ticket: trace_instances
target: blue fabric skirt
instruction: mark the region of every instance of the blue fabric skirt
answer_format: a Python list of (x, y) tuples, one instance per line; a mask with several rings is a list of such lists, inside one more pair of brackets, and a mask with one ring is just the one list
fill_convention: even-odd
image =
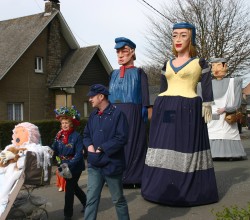
[(202, 101), (200, 97), (191, 98), (187, 98), (179, 96), (158, 96), (153, 107), (153, 113), (150, 127), (149, 146), (146, 157), (142, 180), (141, 192), (144, 198), (151, 201), (163, 204), (177, 206), (193, 206), (213, 203), (218, 201), (218, 194), (215, 176), (209, 143), (207, 127), (202, 116)]
[(115, 105), (124, 112), (127, 118), (129, 126), (129, 136), (127, 144), (124, 147), (126, 166), (126, 168), (123, 174), (123, 184), (127, 185), (128, 184), (136, 184), (140, 185), (141, 183), (142, 176), (145, 160), (147, 149), (147, 139), (146, 126), (147, 124), (143, 121), (142, 116), (142, 104), (124, 103), (116, 103)]

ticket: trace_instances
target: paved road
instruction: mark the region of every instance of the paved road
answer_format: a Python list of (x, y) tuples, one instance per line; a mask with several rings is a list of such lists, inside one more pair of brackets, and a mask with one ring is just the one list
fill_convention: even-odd
[[(131, 220), (211, 220), (215, 219), (215, 215), (211, 212), (223, 211), (224, 206), (236, 205), (243, 208), (247, 208), (247, 203), (250, 202), (250, 130), (243, 128), (242, 139), (243, 144), (248, 156), (248, 160), (238, 161), (215, 161), (214, 163), (219, 194), (219, 202), (217, 203), (202, 206), (185, 208), (164, 206), (145, 201), (141, 196), (140, 189), (125, 189), (125, 194), (128, 201), (129, 209)], [(55, 178), (53, 177), (51, 181), (51, 185), (48, 187), (43, 187), (35, 190), (35, 194), (46, 196), (49, 202), (47, 206), (47, 210), (49, 213), (49, 219), (56, 220), (62, 220), (63, 216), (64, 192), (58, 192), (55, 186)], [(111, 201), (107, 186), (104, 188), (98, 213), (98, 220), (116, 220), (116, 214)], [(83, 220), (83, 216), (80, 212), (81, 208), (79, 201), (75, 197), (74, 215), (72, 220)], [(78, 184), (84, 189), (86, 193), (87, 174), (84, 172)]]

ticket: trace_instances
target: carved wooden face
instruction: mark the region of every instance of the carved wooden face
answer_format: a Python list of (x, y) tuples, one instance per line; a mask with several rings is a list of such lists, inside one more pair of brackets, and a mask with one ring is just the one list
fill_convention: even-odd
[(217, 63), (212, 63), (212, 73), (216, 79), (220, 80), (221, 79), (227, 75), (227, 72), (228, 68), (226, 63), (219, 62)]
[(185, 28), (181, 29), (177, 29), (173, 30), (172, 36), (173, 42), (174, 47), (178, 54), (179, 53), (186, 53), (184, 52), (189, 51), (189, 47), (191, 42), (191, 31), (188, 29), (184, 29)]
[(135, 50), (130, 48), (131, 47), (125, 46), (121, 48), (116, 51), (117, 52), (117, 56), (119, 65), (132, 65), (134, 60)]
[(13, 140), (16, 146), (20, 146), (24, 144), (24, 143), (29, 141), (29, 131), (25, 128), (20, 126), (20, 127), (15, 128), (13, 138)]

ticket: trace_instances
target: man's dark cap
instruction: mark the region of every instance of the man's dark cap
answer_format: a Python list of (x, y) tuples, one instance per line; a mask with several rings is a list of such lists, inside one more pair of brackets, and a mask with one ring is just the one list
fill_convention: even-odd
[(88, 96), (90, 96), (88, 97), (94, 96), (98, 94), (102, 94), (107, 96), (111, 94), (109, 92), (108, 90), (104, 85), (100, 84), (95, 84), (91, 86), (89, 91), (87, 95)]
[(114, 49), (119, 49), (125, 46), (129, 46), (130, 48), (134, 49), (136, 48), (136, 44), (129, 39), (124, 37), (119, 37), (115, 39), (115, 41), (116, 45), (115, 45)]

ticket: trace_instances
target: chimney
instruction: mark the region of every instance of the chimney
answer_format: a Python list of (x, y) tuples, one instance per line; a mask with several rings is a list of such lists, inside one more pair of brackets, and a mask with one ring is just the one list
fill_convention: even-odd
[(60, 1), (58, 0), (50, 0), (46, 2), (45, 5), (45, 11), (44, 16), (46, 16), (50, 15), (53, 11), (53, 9), (59, 10), (60, 12), (60, 3), (59, 5)]

